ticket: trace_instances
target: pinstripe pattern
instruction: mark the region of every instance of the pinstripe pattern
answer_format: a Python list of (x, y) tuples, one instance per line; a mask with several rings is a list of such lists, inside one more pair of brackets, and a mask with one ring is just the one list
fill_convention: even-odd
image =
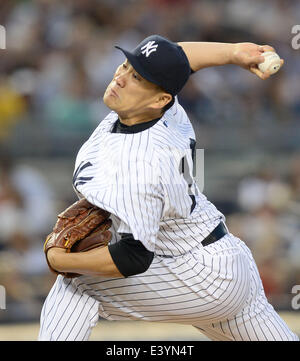
[(41, 325), (39, 335), (39, 340), (55, 341), (60, 340), (69, 341), (84, 340), (88, 340), (92, 329), (97, 323), (99, 317), (98, 308), (99, 310), (99, 305), (98, 301), (78, 291), (78, 289), (73, 286), (70, 279), (65, 279), (59, 275), (55, 284), (44, 303), (41, 315)]
[(249, 249), (241, 242), (244, 251), (247, 256), (250, 267), (250, 290), (249, 295), (242, 309), (234, 316), (222, 321), (214, 322), (207, 324), (201, 324), (194, 323), (193, 325), (209, 338), (213, 340), (230, 341), (299, 341), (299, 337), (290, 331), (287, 325), (279, 316), (268, 302), (265, 296), (263, 288), (256, 265)]
[[(109, 132), (118, 116), (112, 111), (100, 124), (78, 153), (74, 173), (74, 184), (79, 195), (85, 197), (92, 203), (112, 213), (112, 243), (120, 239), (119, 233), (132, 233), (135, 239), (139, 239), (147, 248), (155, 253), (154, 259), (149, 269), (145, 273), (125, 278), (108, 278), (82, 276), (71, 280), (59, 276), (45, 302), (41, 315), (40, 340), (86, 340), (98, 319), (98, 315), (108, 320), (137, 320), (180, 323), (193, 325), (213, 340), (276, 340), (296, 338), (276, 313), (265, 297), (258, 271), (250, 251), (242, 241), (229, 234), (213, 244), (203, 247), (201, 241), (225, 218), (199, 190), (194, 182), (191, 188), (180, 170), (181, 159), (186, 158), (189, 166), (189, 173), (192, 178), (192, 161), (190, 147), (190, 138), (194, 139), (194, 131), (186, 114), (177, 101), (152, 128), (133, 134), (116, 134)], [(196, 205), (191, 214), (191, 203), (190, 192), (194, 192)]]
[(256, 266), (250, 252), (243, 242), (229, 234), (215, 244), (194, 250), (190, 254), (168, 259), (156, 256), (150, 268), (145, 273), (124, 279), (106, 279), (84, 276), (71, 280), (66, 280), (59, 276), (44, 305), (41, 317), (40, 339), (59, 340), (79, 339), (86, 340), (96, 322), (98, 310), (100, 316), (108, 320), (136, 320), (179, 323), (192, 325), (213, 340), (297, 340), (297, 336), (290, 331), (285, 323), (276, 313), (265, 297)]
[[(191, 322), (211, 322), (235, 315), (245, 302), (249, 292), (247, 263), (245, 258), (236, 246), (229, 248), (226, 244), (230, 240), (224, 240), (225, 255), (213, 256), (202, 248), (195, 250), (190, 254), (176, 258), (168, 259), (161, 257), (156, 257), (150, 268), (143, 274), (126, 279), (102, 280), (98, 281), (94, 278), (82, 277), (73, 282), (78, 286), (84, 284), (92, 288), (85, 291), (100, 301), (103, 308), (102, 316), (111, 320), (134, 319), (140, 319), (149, 321), (176, 322), (191, 324)], [(223, 268), (226, 272), (222, 273)], [(221, 252), (219, 248), (217, 253)]]
[(118, 117), (116, 113), (112, 112), (103, 120), (87, 142), (83, 146), (79, 152), (76, 160), (74, 174), (83, 162), (90, 162), (92, 166), (84, 168), (80, 174), (80, 178), (91, 179), (87, 182), (78, 182), (76, 190), (91, 202), (117, 216), (119, 220), (118, 232), (131, 233), (145, 245), (145, 247), (159, 255), (176, 256), (182, 255), (201, 244), (202, 240), (211, 232), (224, 217), (216, 208), (198, 189), (196, 182), (192, 186), (196, 199), (196, 207), (191, 215), (190, 211), (192, 202), (188, 190), (188, 185), (179, 169), (181, 159), (185, 156), (189, 165), (189, 171), (191, 178), (193, 173), (190, 145), (190, 139), (195, 137), (192, 126), (186, 114), (177, 101), (155, 125), (141, 132), (133, 134), (111, 134), (111, 129)]

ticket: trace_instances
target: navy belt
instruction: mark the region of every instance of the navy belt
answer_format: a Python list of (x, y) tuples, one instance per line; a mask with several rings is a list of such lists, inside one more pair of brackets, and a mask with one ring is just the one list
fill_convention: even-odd
[(227, 234), (228, 232), (223, 222), (220, 222), (218, 226), (201, 242), (204, 247), (217, 241)]

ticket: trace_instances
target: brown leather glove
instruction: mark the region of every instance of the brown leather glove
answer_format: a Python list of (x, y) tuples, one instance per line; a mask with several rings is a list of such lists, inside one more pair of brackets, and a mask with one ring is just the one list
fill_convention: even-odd
[(79, 274), (71, 273), (64, 273), (54, 270), (49, 263), (47, 256), (47, 253), (50, 248), (55, 247), (64, 248), (68, 252), (82, 252), (90, 250), (97, 247), (103, 247), (107, 245), (111, 239), (112, 235), (108, 229), (111, 227), (112, 221), (109, 219), (110, 213), (91, 204), (85, 199), (81, 199), (73, 204), (61, 213), (58, 215), (58, 219), (51, 233), (47, 237), (44, 246), (44, 250), (47, 262), (50, 270), (57, 274), (61, 274), (69, 278), (79, 276)]

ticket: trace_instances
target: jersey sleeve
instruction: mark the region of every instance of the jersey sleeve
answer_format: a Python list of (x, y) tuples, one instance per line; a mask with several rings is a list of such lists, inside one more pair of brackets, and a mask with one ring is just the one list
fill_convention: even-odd
[(124, 210), (121, 218), (121, 222), (118, 231), (120, 233), (132, 233), (134, 238), (141, 241), (148, 250), (154, 251), (156, 239), (159, 228), (159, 223), (162, 215), (163, 203), (163, 199), (162, 188), (160, 184), (158, 175), (153, 167), (149, 163), (140, 161), (136, 163), (130, 162), (128, 166), (128, 173), (124, 169), (118, 174), (119, 178), (118, 182), (120, 191), (122, 189), (122, 206)]
[(156, 240), (163, 208), (163, 189), (159, 181), (160, 179), (158, 172), (150, 163), (144, 161), (130, 162), (122, 164), (116, 173), (110, 185), (95, 192), (91, 193), (87, 192), (85, 196), (87, 200), (99, 207), (107, 210), (116, 216), (120, 219), (120, 224), (117, 233), (131, 233), (135, 239), (141, 241), (149, 251), (154, 252)]

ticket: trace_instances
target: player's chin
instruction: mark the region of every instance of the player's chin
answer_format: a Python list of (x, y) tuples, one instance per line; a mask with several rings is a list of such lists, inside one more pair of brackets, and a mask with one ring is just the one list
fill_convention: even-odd
[(107, 91), (106, 91), (103, 97), (103, 101), (106, 106), (113, 110), (116, 110), (118, 101), (118, 98), (114, 96), (113, 96)]

